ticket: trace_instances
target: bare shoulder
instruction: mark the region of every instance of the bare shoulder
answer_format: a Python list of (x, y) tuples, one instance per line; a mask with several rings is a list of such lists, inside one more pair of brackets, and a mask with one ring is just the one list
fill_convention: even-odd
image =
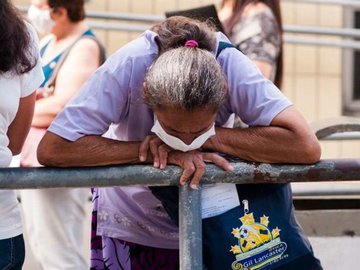
[(82, 38), (74, 44), (69, 53), (61, 69), (62, 70), (72, 70), (74, 66), (78, 66), (81, 65), (82, 67), (91, 68), (99, 66), (100, 57), (101, 51), (99, 46), (97, 42), (90, 38)]
[(92, 56), (97, 55), (99, 55), (100, 51), (99, 44), (93, 39), (84, 37), (77, 41), (71, 50), (70, 54), (82, 54), (86, 53), (92, 55)]

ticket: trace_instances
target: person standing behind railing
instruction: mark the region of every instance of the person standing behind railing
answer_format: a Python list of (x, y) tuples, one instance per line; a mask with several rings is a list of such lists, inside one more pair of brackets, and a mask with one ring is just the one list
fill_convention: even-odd
[[(41, 51), (45, 81), (38, 90), (34, 116), (30, 132), (21, 155), (21, 166), (26, 167), (40, 166), (36, 157), (36, 151), (38, 144), (51, 122), (62, 109), (71, 97), (75, 95), (87, 78), (101, 65), (104, 60), (103, 48), (85, 21), (84, 0), (33, 0), (28, 12), (28, 18), (41, 35), (50, 34), (44, 37), (42, 41)], [(28, 190), (21, 191), (21, 197), (26, 229), (28, 233), (29, 243), (35, 258), (43, 270), (59, 269), (63, 270), (68, 269), (80, 270), (89, 268), (86, 257), (83, 253), (85, 223), (86, 219), (85, 205), (90, 195), (90, 190), (86, 189), (58, 189)]]
[[(92, 77), (80, 92), (55, 119), (39, 145), (38, 152), (39, 161), (44, 165), (61, 167), (76, 166), (99, 166), (119, 164), (150, 163), (156, 168), (163, 169), (170, 163), (179, 166), (184, 170), (180, 179), (181, 186), (189, 182), (192, 188), (197, 188), (206, 168), (206, 162), (211, 162), (229, 172), (234, 171), (228, 161), (217, 153), (224, 153), (248, 160), (278, 163), (316, 163), (320, 157), (320, 145), (307, 123), (296, 109), (269, 80), (265, 79), (251, 61), (231, 45), (226, 37), (204, 23), (184, 17), (170, 17), (117, 51)], [(202, 194), (214, 194), (221, 197), (215, 201), (213, 196), (202, 202), (203, 226), (204, 266), (209, 270), (230, 269), (242, 257), (260, 261), (264, 269), (322, 270), (296, 220), (292, 206), (291, 190), (289, 184), (257, 185), (247, 185), (217, 184), (203, 187)], [(173, 217), (160, 194), (147, 187), (122, 187), (94, 188), (91, 252), (91, 269), (158, 270), (179, 270), (179, 242), (178, 227), (169, 217)], [(231, 113), (241, 116), (252, 127), (244, 129), (225, 125)], [(269, 251), (256, 257), (254, 247), (265, 251), (268, 246)], [(177, 207), (176, 191), (170, 200)], [(240, 204), (246, 197), (248, 201), (247, 208)], [(110, 127), (107, 139), (102, 136)], [(237, 243), (236, 238), (243, 242), (240, 248)], [(244, 225), (239, 226), (241, 215)], [(269, 226), (269, 216), (273, 225)], [(168, 186), (164, 189), (171, 192)]]
[[(41, 66), (38, 44), (38, 41), (35, 30), (29, 24), (25, 23), (22, 17), (9, 0), (1, 0), (0, 3), (0, 167), (9, 167), (12, 156), (19, 154), (29, 130), (34, 110), (35, 100), (35, 91), (43, 81), (44, 77)], [(14, 191), (8, 190), (0, 190), (0, 269), (17, 270), (21, 269), (24, 261), (25, 253), (24, 241), (22, 233), (22, 225), (20, 212), (17, 199)]]
[(274, 82), (277, 87), (281, 90), (283, 73), (283, 41), (282, 36), (283, 32), (282, 27), (281, 9), (279, 0), (223, 0), (218, 11), (219, 18), (223, 24), (224, 30), (232, 43), (256, 64), (264, 76)]

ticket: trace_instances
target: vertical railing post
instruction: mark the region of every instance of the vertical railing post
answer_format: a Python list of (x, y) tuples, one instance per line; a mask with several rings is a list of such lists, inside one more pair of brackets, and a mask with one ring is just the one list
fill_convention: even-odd
[(202, 233), (201, 210), (201, 189), (193, 190), (187, 185), (179, 188), (179, 229), (180, 251), (180, 270), (203, 270), (202, 261)]

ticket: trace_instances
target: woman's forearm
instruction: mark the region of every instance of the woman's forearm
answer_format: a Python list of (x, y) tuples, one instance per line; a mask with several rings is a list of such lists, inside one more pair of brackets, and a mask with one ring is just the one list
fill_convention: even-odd
[(46, 166), (65, 167), (101, 166), (118, 164), (133, 163), (141, 163), (138, 157), (140, 142), (124, 142), (110, 139), (99, 136), (86, 136), (81, 138), (74, 142), (69, 141), (58, 136), (50, 132), (47, 132), (38, 147), (38, 159), (41, 164)]
[(315, 137), (314, 139), (310, 134), (308, 139), (299, 137), (291, 131), (278, 127), (253, 127), (255, 128), (235, 129), (218, 128), (216, 131), (216, 136), (212, 137), (204, 146), (205, 149), (210, 149), (214, 151), (232, 155), (247, 160), (270, 163), (313, 163), (318, 161), (320, 157), (320, 149)]
[(217, 128), (216, 135), (212, 137), (205, 143), (204, 148), (238, 157), (244, 159), (254, 161), (272, 163), (316, 163), (320, 158), (321, 152), (320, 145), (315, 135), (299, 112), (292, 105), (281, 112), (274, 118), (269, 126), (232, 129), (222, 128)]

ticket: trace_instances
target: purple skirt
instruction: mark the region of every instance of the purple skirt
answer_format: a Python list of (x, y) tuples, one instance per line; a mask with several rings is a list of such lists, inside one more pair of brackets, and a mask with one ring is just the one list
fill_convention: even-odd
[[(96, 235), (97, 223), (97, 212), (95, 209), (92, 214), (91, 235), (91, 251), (90, 258), (91, 256), (90, 269), (95, 270), (179, 270), (179, 250), (169, 249), (165, 249), (150, 247), (128, 242), (119, 239)], [(97, 203), (97, 196), (94, 196), (93, 205)]]

